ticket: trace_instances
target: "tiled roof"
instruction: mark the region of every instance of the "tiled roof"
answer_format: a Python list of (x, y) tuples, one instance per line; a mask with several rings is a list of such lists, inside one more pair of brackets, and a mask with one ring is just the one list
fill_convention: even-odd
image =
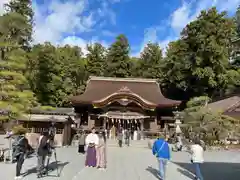
[(99, 104), (110, 101), (111, 98), (116, 95), (122, 98), (131, 96), (141, 100), (143, 104), (150, 107), (165, 106), (173, 106), (180, 105), (181, 101), (172, 100), (167, 98), (162, 95), (158, 82), (154, 79), (130, 78), (117, 78), (95, 77), (90, 77), (87, 84), (85, 92), (82, 95), (73, 97), (71, 99), (73, 105), (82, 104)]

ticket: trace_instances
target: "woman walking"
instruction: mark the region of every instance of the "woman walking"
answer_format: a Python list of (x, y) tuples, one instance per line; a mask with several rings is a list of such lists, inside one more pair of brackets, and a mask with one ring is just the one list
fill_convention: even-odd
[(191, 152), (191, 161), (193, 164), (195, 168), (195, 179), (198, 180), (203, 180), (203, 177), (201, 171), (201, 166), (204, 161), (203, 153), (204, 151), (201, 145), (201, 141), (198, 139), (196, 139), (195, 138), (194, 143), (191, 147), (190, 154)]
[(96, 147), (97, 147), (99, 143), (99, 139), (97, 134), (95, 132), (95, 128), (92, 128), (92, 132), (88, 135), (87, 134), (86, 140), (87, 152), (86, 156), (86, 160), (85, 165), (88, 167), (96, 167), (97, 160), (96, 157)]
[(106, 137), (104, 132), (100, 132), (99, 137), (99, 145), (97, 147), (97, 168), (101, 169), (105, 169), (106, 167)]

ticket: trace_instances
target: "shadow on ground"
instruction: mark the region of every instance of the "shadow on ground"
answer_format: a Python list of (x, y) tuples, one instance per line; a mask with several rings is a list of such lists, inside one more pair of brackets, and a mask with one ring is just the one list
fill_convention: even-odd
[(147, 169), (146, 167), (146, 171), (150, 172), (155, 178), (160, 180), (159, 173), (160, 172), (156, 169), (150, 166), (149, 165)]
[[(69, 164), (69, 162), (59, 163), (59, 160), (58, 162), (54, 162), (50, 163), (48, 169), (49, 169), (48, 172), (49, 173), (53, 171), (56, 171), (56, 175), (50, 174), (49, 174), (45, 176), (57, 177), (61, 176), (62, 171), (64, 167), (68, 164)], [(34, 168), (32, 168), (28, 170), (23, 175), (24, 177), (29, 175), (32, 174), (36, 174), (37, 176), (37, 170), (35, 166)]]
[[(239, 180), (240, 178), (240, 163), (235, 163), (217, 162), (204, 162), (206, 163), (202, 164), (201, 169), (204, 179), (205, 180)], [(194, 179), (194, 176), (195, 170), (192, 164), (190, 163), (186, 163), (174, 162), (174, 163), (182, 168), (183, 169), (178, 168), (178, 171), (187, 177), (191, 179)]]

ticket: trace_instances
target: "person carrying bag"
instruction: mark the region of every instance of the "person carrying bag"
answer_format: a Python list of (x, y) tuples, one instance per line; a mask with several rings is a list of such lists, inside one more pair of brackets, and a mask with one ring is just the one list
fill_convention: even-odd
[(167, 139), (162, 139), (158, 138), (154, 143), (152, 148), (152, 152), (155, 157), (157, 158), (159, 166), (159, 173), (160, 177), (162, 180), (166, 180), (166, 171), (167, 163), (170, 159), (170, 150), (169, 145), (167, 141)]

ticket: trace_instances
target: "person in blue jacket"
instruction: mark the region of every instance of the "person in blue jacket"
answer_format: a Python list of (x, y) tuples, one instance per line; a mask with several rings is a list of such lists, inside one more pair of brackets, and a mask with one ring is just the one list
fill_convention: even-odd
[(166, 169), (167, 163), (170, 159), (170, 150), (169, 145), (167, 141), (167, 138), (165, 139), (158, 138), (154, 143), (152, 148), (152, 152), (155, 157), (157, 158), (159, 165), (159, 173), (161, 180), (165, 180), (166, 178)]

